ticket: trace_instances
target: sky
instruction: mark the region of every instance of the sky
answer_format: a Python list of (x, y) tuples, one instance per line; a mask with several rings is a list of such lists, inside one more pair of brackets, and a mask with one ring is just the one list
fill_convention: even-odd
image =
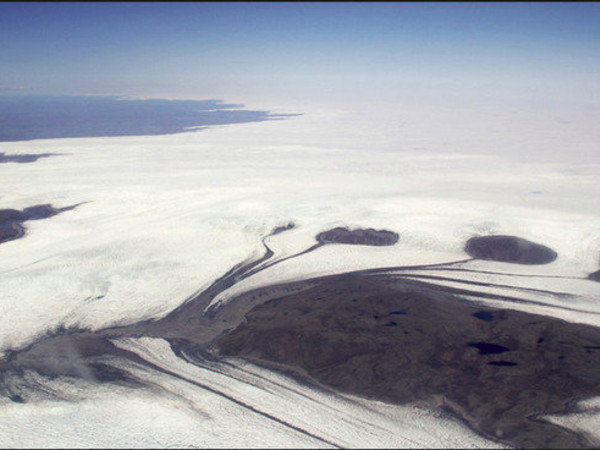
[(118, 3), (0, 3), (0, 94), (16, 93), (98, 95), (122, 95), (176, 98), (221, 98), (231, 102), (239, 98), (320, 98), (334, 102), (349, 96), (395, 100), (409, 98), (444, 99), (450, 101), (506, 101), (577, 103), (596, 108), (600, 100), (600, 3), (404, 3), (250, 3)]

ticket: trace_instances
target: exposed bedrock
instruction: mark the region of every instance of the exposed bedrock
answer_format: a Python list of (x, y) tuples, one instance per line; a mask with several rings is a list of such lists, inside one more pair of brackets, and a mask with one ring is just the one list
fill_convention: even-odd
[(7, 155), (6, 153), (0, 152), (0, 163), (30, 163), (35, 162), (39, 159), (57, 155), (52, 153), (34, 154), (25, 154)]
[(28, 215), (25, 212), (13, 209), (0, 209), (0, 226), (7, 224), (5, 223), (20, 222), (25, 221), (29, 219)]
[(600, 282), (600, 270), (595, 272), (594, 272), (588, 275), (588, 279), (592, 280), (593, 281)]
[(289, 222), (289, 223), (283, 226), (279, 226), (274, 228), (270, 235), (276, 235), (294, 228), (295, 226), (296, 225), (292, 222)]
[(381, 246), (386, 246), (393, 245), (398, 241), (399, 237), (397, 233), (385, 230), (376, 230), (372, 228), (351, 230), (344, 227), (337, 227), (320, 233), (315, 237), (319, 243), (324, 244), (334, 243), (360, 245)]
[(495, 235), (491, 236), (486, 236), (474, 237), (468, 240), (464, 250), (473, 258), (480, 259), (523, 264), (546, 264), (554, 261), (557, 257), (557, 253), (553, 250), (543, 245), (535, 243), (519, 237), (502, 235)]
[(240, 356), (307, 374), (323, 384), (343, 392), (393, 403), (424, 402), (449, 410), (468, 422), (472, 428), (486, 436), (517, 447), (583, 447), (591, 445), (583, 435), (538, 419), (537, 415), (568, 412), (574, 401), (600, 395), (600, 329), (518, 311), (482, 308), (422, 283), (389, 281), (357, 275), (342, 275), (321, 279), (308, 289), (280, 296), (254, 308), (246, 314), (246, 322), (216, 340), (215, 349), (222, 355)]
[(79, 205), (74, 205), (62, 208), (55, 208), (50, 204), (42, 204), (26, 208), (21, 211), (14, 209), (0, 209), (0, 243), (20, 238), (24, 235), (25, 229), (22, 224), (29, 220), (38, 220), (48, 218), (75, 208)]
[(9, 226), (0, 225), (0, 243), (1, 243), (16, 239), (22, 236), (23, 232), (23, 228), (17, 223), (13, 224), (11, 223)]

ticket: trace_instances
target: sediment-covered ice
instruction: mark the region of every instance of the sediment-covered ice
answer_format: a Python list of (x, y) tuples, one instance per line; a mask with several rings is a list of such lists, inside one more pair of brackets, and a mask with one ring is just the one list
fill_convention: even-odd
[[(326, 447), (330, 444), (345, 447), (423, 447), (454, 446), (497, 447), (496, 443), (479, 438), (471, 431), (446, 417), (435, 415), (417, 406), (394, 407), (378, 402), (333, 393), (304, 386), (285, 376), (234, 358), (223, 364), (212, 362), (200, 367), (175, 356), (167, 342), (160, 339), (123, 339), (116, 342), (118, 346), (133, 351), (159, 367), (175, 372), (182, 378), (176, 379), (167, 375), (146, 372), (147, 381), (155, 384), (176, 397), (183, 397), (198, 414), (214, 418), (214, 410), (231, 409), (220, 424), (230, 443), (239, 440), (245, 445), (256, 446), (273, 445), (269, 433), (284, 434), (280, 441), (286, 446), (290, 445)], [(238, 427), (239, 421), (254, 422), (261, 413), (274, 417), (278, 422), (270, 418), (264, 418), (258, 429)], [(235, 399), (238, 404), (219, 396), (220, 391)], [(202, 389), (202, 385), (209, 386), (217, 392), (210, 393)], [(294, 426), (293, 432), (284, 433), (287, 424)], [(138, 376), (143, 377), (138, 370), (132, 369)], [(242, 405), (253, 405), (251, 411)], [(273, 431), (266, 426), (270, 421)]]
[(304, 386), (287, 377), (240, 360), (232, 359), (223, 364), (213, 362), (201, 368), (177, 357), (163, 339), (120, 339), (116, 345), (134, 352), (164, 371), (155, 370), (123, 360), (120, 366), (138, 379), (147, 383), (148, 387), (135, 389), (95, 384), (89, 381), (61, 378), (53, 379), (37, 377), (38, 386), (61, 400), (42, 398), (35, 402), (21, 404), (4, 401), (0, 408), (0, 422), (4, 424), (0, 442), (2, 446), (36, 447), (55, 446), (75, 448), (84, 447), (208, 447), (229, 448), (233, 447), (292, 448), (366, 447), (375, 448), (390, 447), (413, 448), (452, 446), (484, 448), (499, 447), (496, 443), (480, 438), (463, 425), (418, 406), (393, 406)]

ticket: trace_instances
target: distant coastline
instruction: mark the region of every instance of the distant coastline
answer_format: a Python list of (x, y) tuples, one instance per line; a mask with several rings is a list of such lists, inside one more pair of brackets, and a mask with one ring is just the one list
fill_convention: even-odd
[(0, 142), (27, 141), (37, 139), (160, 135), (186, 132), (193, 128), (239, 123), (259, 122), (286, 118), (297, 114), (272, 114), (268, 111), (259, 111), (242, 109), (243, 105), (224, 103), (220, 100), (179, 100), (147, 99), (141, 100), (123, 99), (113, 96), (31, 96), (0, 96)]

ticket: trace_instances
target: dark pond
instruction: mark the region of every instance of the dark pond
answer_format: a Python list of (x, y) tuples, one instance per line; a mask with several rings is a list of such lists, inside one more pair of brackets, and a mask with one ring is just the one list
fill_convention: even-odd
[(467, 344), (471, 347), (477, 348), (479, 350), (479, 354), (496, 354), (505, 352), (510, 350), (509, 348), (499, 345), (491, 343), (483, 342), (470, 342)]
[(489, 322), (493, 320), (494, 316), (492, 312), (488, 311), (478, 311), (478, 312), (471, 314), (476, 318), (485, 321)]

